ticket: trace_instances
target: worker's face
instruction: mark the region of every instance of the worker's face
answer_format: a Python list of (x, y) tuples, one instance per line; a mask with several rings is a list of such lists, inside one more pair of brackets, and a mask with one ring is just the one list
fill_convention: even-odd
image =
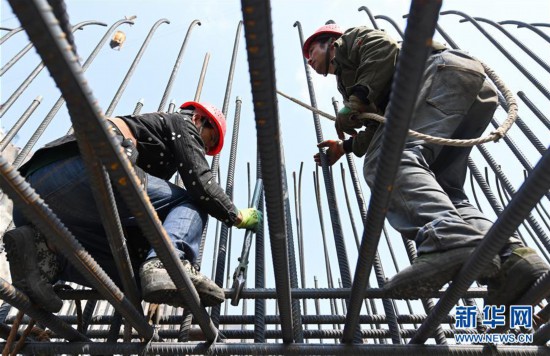
[[(328, 74), (325, 72), (327, 67), (326, 64), (327, 57), (326, 55), (327, 47), (329, 47), (328, 50), (330, 50), (329, 44), (327, 43), (314, 42), (309, 48), (309, 52), (310, 58), (308, 59), (308, 63), (317, 73), (323, 75)], [(331, 72), (331, 68), (329, 68), (329, 73)], [(331, 54), (328, 58), (332, 58)]]
[(195, 124), (199, 130), (202, 139), (205, 145), (205, 148), (207, 153), (213, 150), (217, 146), (219, 139), (219, 134), (217, 130), (213, 124), (209, 120), (207, 114), (200, 110), (195, 111)]

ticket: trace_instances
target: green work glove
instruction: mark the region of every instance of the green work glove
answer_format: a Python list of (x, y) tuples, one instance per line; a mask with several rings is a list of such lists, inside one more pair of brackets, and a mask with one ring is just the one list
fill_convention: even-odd
[(344, 106), (337, 114), (335, 122), (335, 127), (337, 132), (340, 139), (344, 139), (343, 133), (346, 133), (354, 137), (357, 133), (355, 129), (362, 127), (362, 123), (358, 120), (354, 120), (354, 116), (358, 113), (352, 110), (348, 106)]
[(239, 215), (241, 215), (242, 219), (240, 223), (235, 225), (238, 228), (251, 229), (249, 230), (257, 231), (258, 226), (261, 224), (263, 218), (262, 213), (258, 210), (254, 208), (243, 209), (239, 210)]

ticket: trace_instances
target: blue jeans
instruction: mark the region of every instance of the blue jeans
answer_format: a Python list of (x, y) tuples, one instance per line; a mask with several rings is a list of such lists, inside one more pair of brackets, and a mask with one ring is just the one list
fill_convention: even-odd
[[(461, 247), (476, 246), (485, 235), (492, 225), (491, 221), (469, 202), (463, 188), (467, 171), (467, 162), (471, 148), (444, 146), (429, 143), (412, 137), (408, 137), (398, 170), (387, 216), (391, 225), (405, 237), (415, 241), (419, 254), (448, 250)], [(481, 136), (490, 122), (497, 105), (497, 94), (493, 86), (486, 81), (484, 70), (480, 63), (462, 51), (447, 50), (430, 56), (427, 62), (421, 87), (413, 114), (411, 128), (422, 133), (445, 138), (475, 138)], [(365, 158), (364, 177), (371, 188), (374, 184), (375, 168), (379, 157), (381, 140), (383, 131), (382, 126), (375, 135)], [(522, 244), (517, 237), (510, 237), (510, 243)]]
[[(52, 163), (31, 174), (27, 179), (41, 197), (95, 260), (116, 283), (121, 286), (120, 280), (101, 219), (95, 203), (83, 160), (79, 155)], [(147, 194), (180, 258), (195, 262), (198, 256), (202, 233), (208, 215), (198, 209), (185, 189), (162, 179), (148, 175)], [(127, 232), (127, 243), (131, 253), (133, 266), (136, 271), (145, 258), (148, 259), (156, 256), (155, 251), (150, 248), (145, 238), (137, 227), (135, 217), (131, 215), (119, 194), (115, 191), (115, 196), (122, 226)], [(60, 279), (86, 285), (90, 285), (80, 274), (63, 256), (59, 256), (63, 269)], [(14, 224), (20, 226), (29, 223), (15, 206), (14, 211)], [(145, 248), (144, 254), (135, 250)]]

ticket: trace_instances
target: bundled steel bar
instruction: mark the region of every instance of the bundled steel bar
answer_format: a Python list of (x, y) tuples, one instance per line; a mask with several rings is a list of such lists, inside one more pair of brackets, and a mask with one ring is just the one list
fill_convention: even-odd
[(40, 104), (43, 96), (37, 96), (32, 102), (22, 115), (8, 132), (0, 143), (0, 152), (4, 151), (4, 150), (19, 131), (20, 129)]
[[(35, 306), (26, 295), (22, 293), (2, 278), (0, 278), (0, 298), (16, 308), (24, 312), (50, 329), (60, 336), (70, 341), (88, 341), (89, 339), (84, 335), (74, 329), (56, 316), (42, 309)], [(3, 159), (0, 155), (0, 165), (4, 165)]]
[(76, 343), (51, 342), (47, 343), (29, 343), (22, 349), (23, 353), (79, 354), (91, 354), (95, 355), (108, 354), (150, 354), (170, 356), (176, 354), (195, 354), (200, 355), (208, 353), (219, 355), (233, 355), (237, 354), (258, 355), (333, 355), (338, 354), (384, 356), (419, 356), (436, 355), (441, 356), (484, 355), (490, 354), (506, 356), (547, 356), (549, 347), (544, 346), (534, 346), (522, 345), (518, 346), (504, 345), (462, 345), (453, 347), (433, 345), (374, 345), (370, 344), (360, 345), (316, 344), (265, 344), (260, 347), (254, 344), (246, 343), (220, 343), (213, 345), (202, 343), (185, 343), (155, 342), (147, 344), (141, 343), (119, 343), (113, 344), (99, 343)]
[(71, 27), (68, 14), (66, 10), (66, 5), (64, 1), (52, 0), (48, 0), (48, 2), (56, 19), (57, 19), (59, 25), (68, 43), (69, 44), (74, 55), (78, 58), (78, 54), (77, 52), (73, 34), (70, 30)]
[[(508, 31), (501, 25), (491, 20), (485, 18), (477, 17), (473, 17), (477, 21), (487, 23), (495, 27), (503, 33), (535, 61), (548, 72), (550, 72), (550, 66), (542, 59), (536, 54), (532, 51), (519, 40)], [(465, 20), (460, 20), (460, 22), (467, 21)]]
[(507, 240), (517, 228), (550, 187), (550, 152), (547, 151), (507, 206), (468, 260), (464, 265), (428, 318), (419, 328), (411, 343), (424, 343), (433, 330), (435, 326), (439, 324), (442, 316), (447, 314), (453, 307), (464, 291), (468, 288), (479, 273), (500, 250)]
[(369, 18), (373, 25), (374, 29), (379, 29), (378, 25), (376, 21), (376, 17), (372, 15), (371, 11), (365, 6), (362, 6), (358, 8), (358, 11), (362, 11), (362, 10), (366, 12)]
[[(41, 0), (20, 2), (14, 1), (10, 3), (42, 58), (67, 101), (67, 106), (75, 127), (75, 131), (80, 147), (89, 139), (96, 154), (110, 170), (112, 180), (117, 182), (117, 186), (126, 204), (137, 219), (137, 223), (161, 259), (182, 297), (196, 317), (208, 340), (213, 342), (217, 337), (217, 333), (205, 310), (200, 307), (197, 293), (185, 272), (158, 219), (139, 184), (138, 180), (122, 150), (115, 142), (113, 133), (108, 129), (106, 121), (100, 114), (100, 110), (96, 105), (82, 76), (82, 71), (71, 52), (67, 50), (67, 44), (60, 35), (50, 8)], [(127, 305), (127, 299), (116, 295), (116, 289), (98, 282), (108, 281), (107, 275), (101, 276), (101, 270), (96, 271), (83, 268), (78, 270), (91, 280), (96, 288), (100, 288), (109, 299), (128, 320), (133, 320), (131, 310)], [(149, 339), (154, 338), (154, 332), (141, 316), (140, 319), (134, 321), (142, 334)], [(71, 254), (77, 247), (75, 243), (73, 246), (63, 246), (65, 255), (80, 268), (84, 266), (81, 260)], [(59, 228), (59, 233), (63, 233), (67, 241), (73, 236)], [(60, 239), (54, 233), (49, 236), (53, 240)], [(143, 321), (147, 326), (140, 325)], [(83, 257), (88, 254), (82, 253)]]
[(282, 340), (287, 343), (292, 342), (293, 335), (292, 330), (293, 325), (292, 304), (290, 290), (290, 277), (288, 255), (288, 240), (287, 221), (288, 217), (285, 213), (285, 197), (287, 193), (282, 183), (285, 173), (282, 169), (284, 165), (277, 105), (273, 39), (271, 23), (270, 1), (250, 0), (241, 0), (243, 15), (247, 50), (257, 132), (258, 146), (260, 156), (264, 186), (274, 271), (275, 280), (281, 317)]
[(176, 61), (173, 66), (172, 71), (167, 84), (157, 111), (160, 112), (164, 111), (164, 108), (168, 100), (168, 98), (171, 93), (175, 79), (177, 75), (180, 65), (183, 59), (183, 54), (184, 54), (188, 39), (191, 33), (194, 26), (197, 25), (201, 26), (201, 22), (198, 20), (193, 20), (189, 26), (188, 30), (179, 51)]
[(476, 20), (468, 15), (462, 12), (454, 10), (450, 10), (441, 12), (441, 15), (454, 14), (463, 17), (472, 23), (493, 45), (527, 78), (546, 98), (550, 99), (550, 92), (545, 86), (541, 84), (535, 76), (531, 73), (514, 57), (510, 53), (504, 49), (504, 47), (489, 34), (487, 32), (482, 26), (478, 24)]
[(539, 36), (545, 40), (550, 43), (550, 36), (549, 36), (545, 33), (539, 29), (532, 25), (521, 21), (511, 20), (508, 20), (504, 21), (500, 21), (499, 24), (503, 25), (510, 24), (517, 25), (518, 28), (526, 28), (534, 32), (539, 35)]
[[(9, 109), (13, 104), (20, 96), (23, 92), (38, 75), (44, 67), (44, 63), (40, 63), (28, 76), (22, 83), (10, 96), (0, 107), (0, 117), (2, 117)], [(73, 31), (80, 29), (88, 25), (96, 25), (107, 26), (106, 24), (101, 22), (95, 21), (83, 21), (73, 27)]]
[(410, 14), (403, 44), (399, 56), (386, 117), (387, 119), (382, 140), (380, 158), (377, 166), (372, 193), (356, 269), (344, 332), (343, 342), (350, 343), (354, 340), (359, 315), (361, 307), (361, 291), (366, 290), (371, 270), (376, 254), (381, 231), (384, 224), (385, 212), (389, 203), (391, 187), (395, 177), (404, 145), (415, 102), (417, 92), (419, 88), (429, 50), (429, 45), (433, 36), (441, 3), (437, 1), (418, 1), (412, 0)]
[(153, 36), (158, 27), (163, 23), (170, 24), (169, 20), (163, 18), (159, 20), (153, 25), (139, 50), (119, 87), (112, 100), (105, 112), (105, 116), (110, 117), (115, 109), (118, 103), (130, 80), (134, 73), (136, 68), (139, 63)]

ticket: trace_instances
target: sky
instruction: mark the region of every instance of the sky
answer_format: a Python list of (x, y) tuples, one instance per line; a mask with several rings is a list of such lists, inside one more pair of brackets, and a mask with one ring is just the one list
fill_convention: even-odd
[[(113, 50), (106, 44), (84, 74), (101, 108), (106, 110), (149, 31), (156, 21), (166, 17), (171, 23), (159, 26), (114, 112), (114, 116), (132, 113), (138, 100), (144, 99), (143, 113), (157, 111), (166, 85), (190, 23), (197, 18), (202, 23), (192, 30), (178, 75), (169, 99), (178, 105), (195, 97), (198, 80), (206, 53), (210, 55), (206, 76), (200, 99), (222, 108), (237, 27), (242, 15), (240, 1), (192, 0), (188, 1), (164, 0), (151, 1), (137, 0), (65, 0), (72, 25), (87, 20), (101, 20), (109, 26), (88, 26), (74, 34), (78, 53), (84, 62), (110, 25), (127, 16), (137, 16), (134, 25), (121, 25), (118, 29), (126, 33), (126, 41), (120, 50)], [(296, 21), (300, 21), (305, 38), (330, 18), (344, 28), (362, 25), (372, 26), (366, 13), (357, 9), (366, 5), (374, 15), (385, 15), (393, 18), (403, 30), (407, 21), (401, 17), (408, 12), (410, 1), (338, 0), (271, 0), (277, 89), (308, 103), (308, 92)], [(314, 156), (317, 142), (311, 113), (284, 98), (279, 97), (279, 113), (295, 235), (293, 173), (298, 173), (303, 162), (302, 193), (307, 286), (312, 288), (314, 275), (319, 278), (321, 287), (327, 285), (322, 258), (321, 231), (313, 187)], [(228, 113), (228, 134), (225, 148), (220, 157), (222, 187), (225, 187), (230, 138), (235, 112), (235, 99), (238, 95), (242, 100), (234, 202), (239, 207), (246, 207), (248, 199), (247, 162), (256, 171), (256, 136), (243, 28), (241, 33)], [(523, 90), (540, 108), (548, 107), (548, 102), (470, 23), (459, 23), (459, 15), (440, 16), (439, 24), (460, 46), (493, 67), (513, 91)], [(484, 17), (497, 21), (512, 19), (531, 23), (550, 22), (550, 3), (546, 0), (444, 0), (442, 10), (460, 10), (472, 16)], [(59, 91), (44, 69), (0, 120), (0, 128), (7, 132), (37, 95), (43, 96), (43, 101), (19, 134), (15, 144), (25, 144), (59, 97)], [(1, 103), (5, 102), (40, 61), (32, 50), (0, 78)], [(344, 199), (339, 164), (334, 166), (340, 215), (345, 231), (350, 264), (353, 276), (357, 255)], [(333, 76), (323, 77), (312, 73), (319, 109), (334, 114), (331, 97), (335, 97), (341, 102)], [(487, 25), (486, 29), (527, 66), (541, 83), (548, 85), (550, 76), (497, 30)], [(529, 31), (508, 24), (505, 28), (543, 58), (550, 58), (550, 45)], [(37, 144), (36, 148), (66, 133), (71, 125), (64, 107), (56, 116)], [(517, 165), (507, 164), (511, 155), (503, 144), (488, 144), (517, 188), (523, 177)], [(28, 42), (28, 37), (21, 31), (1, 46), (0, 58), (2, 67)], [(338, 275), (326, 198), (323, 193), (324, 222), (335, 281)], [(1, 0), (1, 27), (18, 28), (18, 21), (6, 0)], [(520, 114), (537, 134), (546, 129), (521, 105)], [(231, 274), (236, 266), (236, 255), (240, 253), (240, 242), (245, 234), (238, 230), (233, 235), (237, 242), (232, 249)], [(388, 277), (396, 273), (388, 257), (387, 246), (381, 242), (381, 253)], [(335, 138), (333, 123), (321, 118), (324, 139)], [(527, 145), (521, 145), (533, 165), (540, 156), (536, 151)], [(212, 248), (206, 250), (202, 270), (209, 276)], [(399, 40), (398, 34), (388, 22), (378, 19), (378, 25)], [(356, 225), (360, 219), (355, 200), (351, 196)], [(370, 195), (368, 188), (361, 177), (361, 183), (367, 202)], [(541, 134), (544, 146), (550, 145), (550, 135)], [(400, 269), (409, 264), (400, 252)], [(355, 163), (361, 175), (362, 159), (356, 158)], [(348, 191), (353, 190), (347, 172)], [(401, 243), (398, 238), (393, 240), (394, 247)], [(253, 269), (249, 269), (249, 280), (253, 279)], [(497, 112), (502, 122), (505, 113)], [(435, 40), (445, 41), (436, 34)], [(268, 258), (268, 273), (272, 273)]]

